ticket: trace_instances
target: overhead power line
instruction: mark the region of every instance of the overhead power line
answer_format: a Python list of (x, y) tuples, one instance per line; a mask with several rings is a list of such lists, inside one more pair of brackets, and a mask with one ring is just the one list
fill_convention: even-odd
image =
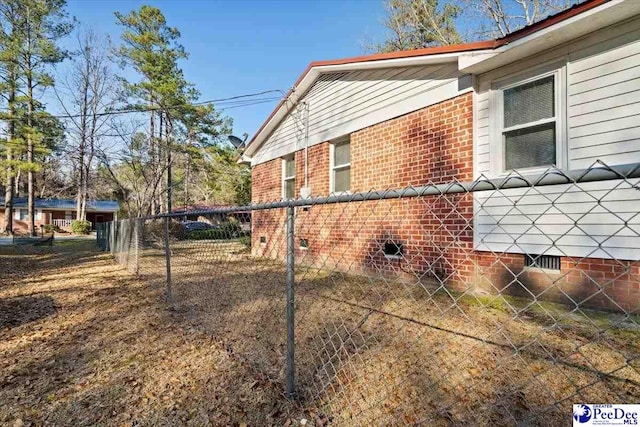
[[(254, 99), (250, 98), (271, 93), (277, 93), (284, 94), (281, 90), (274, 89), (255, 93), (238, 95), (226, 98), (222, 98), (196, 102), (189, 105), (200, 106), (204, 105), (215, 104), (221, 106), (223, 110), (261, 104), (282, 99), (279, 97), (273, 97)], [(94, 116), (101, 117), (105, 116), (147, 112), (173, 110), (179, 110), (187, 107), (188, 105), (182, 104), (178, 104), (171, 106), (146, 107), (140, 108), (117, 109), (84, 115), (80, 114), (67, 114), (47, 115), (46, 118), (69, 119), (76, 118), (80, 118), (84, 116)], [(19, 117), (8, 117), (0, 119), (1, 121), (16, 120), (22, 120), (27, 116)], [(8, 111), (7, 109), (2, 111)]]

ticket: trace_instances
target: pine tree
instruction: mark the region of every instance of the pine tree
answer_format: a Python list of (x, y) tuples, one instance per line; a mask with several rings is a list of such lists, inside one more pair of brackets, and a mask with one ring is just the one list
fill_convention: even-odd
[[(171, 210), (171, 173), (172, 157), (171, 136), (173, 128), (172, 112), (185, 104), (189, 86), (177, 64), (178, 59), (188, 58), (184, 49), (177, 41), (180, 36), (179, 30), (167, 25), (165, 18), (159, 9), (144, 5), (137, 11), (132, 11), (125, 15), (117, 12), (116, 16), (118, 23), (124, 27), (121, 46), (118, 53), (124, 64), (131, 66), (142, 78), (137, 82), (124, 81), (128, 96), (142, 100), (146, 103), (143, 107), (149, 110), (150, 153), (153, 167), (156, 172), (153, 191), (158, 196), (153, 198), (151, 209), (152, 214), (158, 213), (158, 208), (163, 204), (159, 202), (162, 197), (161, 180), (165, 173), (167, 177), (165, 209)], [(156, 117), (158, 121), (158, 128), (156, 134)]]
[(73, 27), (73, 21), (67, 19), (64, 0), (4, 0), (4, 7), (12, 7), (12, 39), (10, 54), (15, 56), (16, 95), (14, 103), (23, 103), (26, 107), (23, 122), (17, 111), (9, 112), (13, 115), (5, 119), (20, 123), (23, 136), (26, 154), (24, 161), (18, 167), (27, 172), (28, 200), (28, 225), (30, 234), (36, 235), (34, 202), (35, 196), (34, 173), (40, 169), (37, 159), (39, 154), (47, 151), (47, 140), (37, 125), (47, 118), (47, 114), (42, 111), (42, 107), (36, 98), (36, 89), (42, 90), (53, 85), (53, 77), (47, 72), (47, 68), (64, 60), (69, 54), (57, 45), (58, 41), (70, 33)]
[[(183, 159), (198, 142), (204, 139), (203, 135), (216, 136), (230, 122), (221, 118), (212, 105), (195, 105), (200, 93), (185, 78), (178, 64), (178, 60), (189, 57), (178, 41), (180, 34), (176, 28), (168, 26), (165, 18), (159, 9), (149, 6), (143, 6), (137, 11), (133, 11), (125, 15), (116, 12), (117, 22), (125, 28), (122, 37), (123, 44), (118, 52), (121, 59), (139, 73), (142, 78), (137, 82), (124, 82), (129, 96), (143, 101), (149, 111), (150, 155), (157, 177), (152, 200), (151, 213), (156, 214), (159, 206), (169, 213), (172, 208), (174, 183), (173, 172), (176, 153)], [(160, 190), (163, 176), (165, 178), (164, 191)], [(184, 142), (180, 143), (178, 137)]]
[(18, 88), (17, 71), (18, 54), (21, 43), (19, 24), (20, 18), (17, 13), (18, 3), (14, 1), (0, 2), (0, 21), (2, 25), (0, 31), (0, 62), (4, 76), (0, 90), (7, 104), (7, 112), (0, 113), (0, 119), (5, 120), (7, 124), (6, 138), (0, 139), (0, 147), (5, 160), (1, 163), (6, 171), (5, 177), (4, 220), (2, 227), (2, 232), (13, 234), (13, 214), (14, 182), (19, 160), (19, 151), (22, 145), (22, 141), (18, 140), (15, 131), (15, 121), (17, 117), (16, 102), (16, 96)]

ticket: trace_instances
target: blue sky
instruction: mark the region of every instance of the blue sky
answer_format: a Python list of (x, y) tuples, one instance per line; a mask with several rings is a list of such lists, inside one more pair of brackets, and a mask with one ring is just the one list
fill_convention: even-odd
[[(345, 57), (363, 54), (366, 42), (381, 38), (383, 34), (384, 5), (382, 0), (289, 0), (267, 1), (254, 0), (224, 1), (190, 0), (138, 1), (68, 0), (68, 12), (82, 24), (110, 35), (114, 42), (118, 42), (121, 28), (115, 24), (114, 11), (127, 12), (147, 3), (161, 9), (170, 25), (178, 28), (182, 35), (181, 42), (191, 57), (182, 64), (186, 76), (202, 93), (201, 100), (216, 99), (273, 89), (288, 90), (310, 61)], [(276, 100), (265, 104), (227, 110), (227, 114), (234, 119), (234, 133), (240, 135), (244, 132), (253, 134), (276, 105)]]

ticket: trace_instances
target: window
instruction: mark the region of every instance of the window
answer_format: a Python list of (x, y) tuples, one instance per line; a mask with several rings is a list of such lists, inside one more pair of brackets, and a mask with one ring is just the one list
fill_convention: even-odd
[(384, 245), (384, 253), (385, 257), (398, 258), (402, 257), (404, 251), (403, 244), (395, 242), (386, 242)]
[(562, 74), (558, 64), (554, 64), (550, 71), (541, 75), (539, 71), (534, 77), (521, 76), (517, 80), (513, 79), (497, 88), (495, 101), (500, 109), (495, 110), (497, 117), (495, 122), (498, 130), (495, 141), (500, 141), (500, 147), (494, 147), (501, 153), (500, 166), (495, 169), (502, 172), (521, 169), (553, 166), (562, 167), (563, 131), (561, 126), (563, 86), (561, 80)]
[(561, 267), (561, 258), (558, 256), (543, 255), (525, 254), (525, 267), (538, 268), (560, 271)]
[(330, 177), (331, 192), (346, 192), (350, 190), (350, 140), (348, 139), (331, 144), (331, 175)]
[(19, 212), (19, 220), (24, 221), (28, 220), (28, 210), (26, 209), (20, 209)]
[(309, 244), (308, 239), (300, 239), (300, 248), (303, 249), (309, 249)]
[(295, 198), (295, 157), (291, 156), (291, 157), (283, 159), (283, 199), (291, 199)]

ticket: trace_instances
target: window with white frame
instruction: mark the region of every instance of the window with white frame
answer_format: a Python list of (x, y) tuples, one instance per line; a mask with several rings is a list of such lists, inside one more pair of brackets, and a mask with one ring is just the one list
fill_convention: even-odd
[(348, 138), (331, 144), (330, 148), (331, 164), (331, 171), (330, 182), (331, 192), (346, 192), (350, 190), (350, 139)]
[(295, 157), (293, 156), (282, 159), (283, 177), (283, 199), (291, 199), (295, 198)]
[(557, 69), (550, 72), (525, 79), (521, 79), (499, 88), (497, 95), (499, 103), (499, 136), (501, 156), (501, 170), (506, 171), (549, 166), (554, 165), (562, 167), (560, 160), (562, 149), (561, 96), (560, 71)]
[(20, 209), (19, 212), (19, 220), (24, 221), (28, 220), (28, 209)]

